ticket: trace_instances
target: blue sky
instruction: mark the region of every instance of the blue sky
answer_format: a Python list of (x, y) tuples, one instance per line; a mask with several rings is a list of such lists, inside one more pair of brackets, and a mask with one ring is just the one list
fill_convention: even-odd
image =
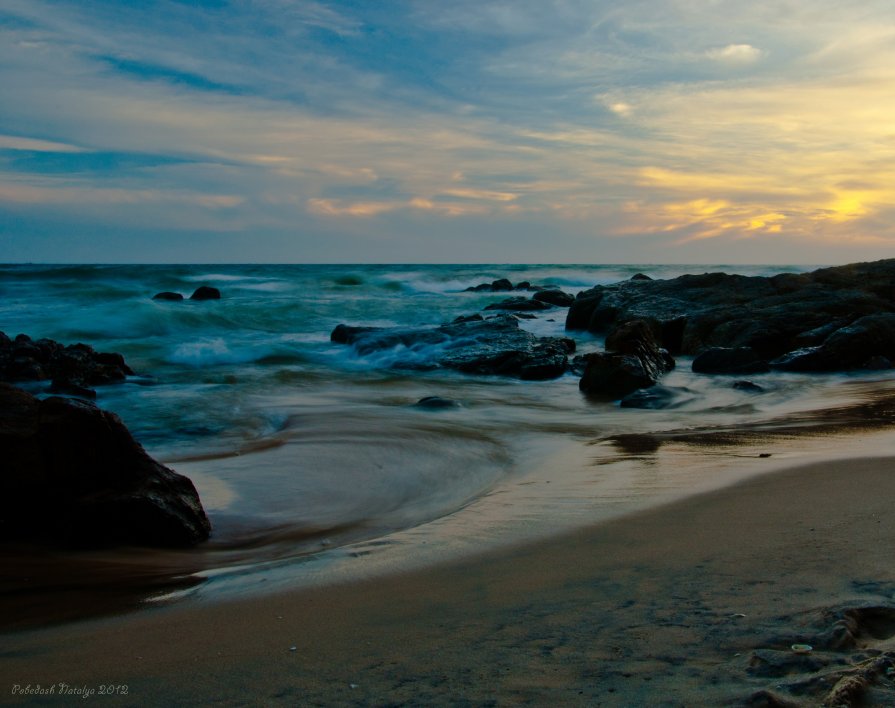
[(47, 0), (0, 0), (0, 261), (151, 262), (545, 262), (830, 263), (889, 257), (895, 240), (895, 14), (889, 1), (782, 0), (747, 3), (724, 0), (583, 0), (441, 1), (149, 0), (138, 2)]

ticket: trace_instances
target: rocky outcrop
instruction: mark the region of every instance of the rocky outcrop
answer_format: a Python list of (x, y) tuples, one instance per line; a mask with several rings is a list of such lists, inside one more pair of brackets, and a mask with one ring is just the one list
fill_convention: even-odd
[(551, 379), (560, 376), (568, 369), (568, 355), (575, 350), (574, 340), (557, 337), (538, 337), (520, 328), (515, 316), (499, 315), (485, 319), (469, 318), (436, 327), (406, 329), (402, 328), (351, 327), (340, 323), (331, 334), (331, 341), (352, 346), (357, 353), (364, 356), (388, 353), (388, 366), (395, 369), (418, 370), (445, 368), (480, 375), (500, 375), (529, 380)]
[(34, 542), (81, 547), (124, 545), (180, 547), (193, 545), (207, 539), (211, 528), (192, 482), (152, 459), (132, 437), (118, 417), (87, 402), (55, 397), (40, 400), (10, 385), (0, 383), (0, 541), (5, 542)]
[(483, 283), (465, 288), (465, 292), (498, 292), (521, 291), (532, 291), (536, 292), (559, 289), (557, 285), (533, 285), (528, 281), (521, 281), (514, 286), (512, 282), (507, 279), (503, 278), (487, 283)]
[(0, 331), (0, 381), (14, 382), (37, 381), (52, 381), (52, 387), (56, 392), (73, 394), (85, 397), (95, 397), (95, 393), (90, 387), (124, 381), (127, 376), (134, 374), (120, 353), (97, 352), (88, 345), (80, 343), (66, 346), (50, 339), (33, 340), (25, 334), (18, 334), (13, 341)]
[(795, 350), (771, 362), (774, 368), (792, 371), (829, 371), (862, 369), (891, 369), (895, 358), (895, 313), (888, 312), (859, 318), (847, 326), (836, 329), (827, 336), (819, 345)]
[(661, 376), (674, 368), (675, 362), (666, 350), (659, 347), (651, 325), (642, 319), (625, 323), (611, 332), (606, 341), (607, 351), (588, 355), (579, 386), (580, 391), (592, 396), (619, 399), (639, 389), (647, 388), (656, 384)]
[[(759, 358), (767, 361), (807, 346), (825, 347), (829, 337), (863, 317), (895, 312), (895, 259), (823, 269), (805, 274), (782, 274), (770, 277), (752, 277), (714, 273), (683, 276), (669, 280), (631, 280), (595, 288), (579, 293), (569, 311), (566, 322), (567, 329), (604, 333), (613, 326), (637, 319), (647, 321), (658, 338), (659, 344), (674, 353), (696, 355), (710, 348), (751, 348)], [(809, 352), (795, 356), (803, 370), (820, 370), (812, 367), (830, 367), (829, 346), (822, 356)], [(852, 358), (833, 365), (851, 368), (857, 365)], [(879, 356), (886, 356), (881, 345)]]

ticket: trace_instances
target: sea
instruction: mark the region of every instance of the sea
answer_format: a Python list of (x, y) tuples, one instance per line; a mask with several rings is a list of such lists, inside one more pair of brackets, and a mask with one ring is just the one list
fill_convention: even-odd
[[(214, 529), (210, 541), (186, 552), (119, 549), (85, 552), (32, 552), (27, 559), (6, 557), (5, 598), (27, 596), (36, 616), (48, 617), (48, 605), (89, 614), (101, 585), (106, 607), (117, 607), (108, 594), (117, 591), (132, 604), (198, 601), (368, 577), (531, 542), (816, 457), (853, 454), (867, 448), (867, 436), (881, 435), (867, 406), (892, 393), (892, 382), (879, 372), (822, 375), (775, 372), (750, 376), (761, 393), (733, 387), (734, 378), (693, 374), (684, 355), (662, 383), (687, 390), (675, 407), (663, 410), (633, 409), (584, 397), (572, 372), (550, 381), (526, 381), (441, 370), (401, 370), (394, 365), (409, 358), (406, 348), (364, 356), (329, 339), (337, 324), (389, 327), (433, 326), (480, 311), (508, 294), (465, 290), (499, 278), (555, 286), (570, 294), (644, 273), (655, 279), (713, 271), (754, 275), (810, 271), (812, 266), (652, 265), (491, 265), (0, 265), (0, 329), (10, 336), (20, 333), (122, 353), (135, 374), (124, 383), (98, 387), (96, 405), (116, 413), (151, 455), (194, 481)], [(602, 348), (600, 335), (564, 331), (566, 309), (555, 308), (519, 323), (537, 335), (572, 335), (581, 354)], [(220, 289), (220, 301), (154, 301), (160, 290), (189, 294), (203, 284)], [(432, 410), (415, 404), (429, 395), (451, 400), (454, 406)], [(411, 353), (423, 365), (438, 353), (420, 346)], [(43, 384), (31, 384), (34, 394), (47, 395)]]

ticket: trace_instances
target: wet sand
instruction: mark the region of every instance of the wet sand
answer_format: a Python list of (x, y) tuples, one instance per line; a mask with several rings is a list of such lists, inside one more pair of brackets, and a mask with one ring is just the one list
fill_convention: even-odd
[[(731, 487), (598, 525), (559, 538), (400, 575), (215, 604), (184, 603), (136, 614), (0, 636), (0, 693), (5, 701), (41, 702), (39, 695), (12, 694), (14, 687), (55, 689), (45, 702), (56, 705), (64, 682), (70, 691), (97, 692), (90, 699), (133, 705), (200, 703), (318, 705), (595, 705), (618, 706), (775, 705), (848, 705), (861, 694), (864, 705), (895, 705), (895, 458), (869, 458), (814, 464), (765, 475)], [(792, 644), (812, 644), (810, 654), (794, 653)], [(118, 696), (97, 695), (111, 684)]]

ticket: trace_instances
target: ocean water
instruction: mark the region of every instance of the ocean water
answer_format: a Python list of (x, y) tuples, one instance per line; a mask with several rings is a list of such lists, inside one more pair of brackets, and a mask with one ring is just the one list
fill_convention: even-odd
[[(506, 294), (464, 292), (466, 287), (498, 278), (555, 285), (570, 293), (644, 272), (657, 279), (710, 270), (756, 275), (808, 270), (808, 266), (430, 265), (58, 266), (0, 265), (0, 330), (122, 353), (137, 375), (123, 384), (99, 387), (97, 404), (118, 414), (152, 455), (194, 480), (213, 525), (213, 538), (197, 550), (166, 554), (140, 552), (92, 554), (92, 561), (144, 578), (150, 566), (193, 579), (190, 592), (214, 594), (356, 576), (542, 536), (732, 481), (804, 452), (786, 431), (817, 428), (834, 411), (867, 401), (891, 388), (879, 373), (823, 376), (775, 373), (749, 377), (767, 390), (759, 395), (733, 389), (731, 378), (694, 375), (685, 356), (664, 383), (689, 388), (692, 398), (672, 410), (635, 410), (583, 398), (572, 373), (554, 381), (528, 382), (442, 371), (406, 372), (391, 367), (406, 351), (363, 357), (328, 338), (335, 325), (435, 325), (478, 311)], [(564, 334), (565, 309), (555, 309), (520, 324), (539, 335)], [(167, 290), (189, 294), (201, 284), (221, 289), (221, 301), (152, 301), (152, 294)], [(427, 410), (412, 405), (424, 396), (443, 396), (459, 403), (454, 409)], [(581, 353), (601, 347), (600, 337), (574, 332)], [(832, 454), (844, 444), (821, 436), (809, 447)], [(753, 431), (732, 441), (724, 431)], [(435, 353), (423, 349), (414, 353), (423, 362)], [(667, 436), (661, 447), (650, 442), (656, 434)]]

